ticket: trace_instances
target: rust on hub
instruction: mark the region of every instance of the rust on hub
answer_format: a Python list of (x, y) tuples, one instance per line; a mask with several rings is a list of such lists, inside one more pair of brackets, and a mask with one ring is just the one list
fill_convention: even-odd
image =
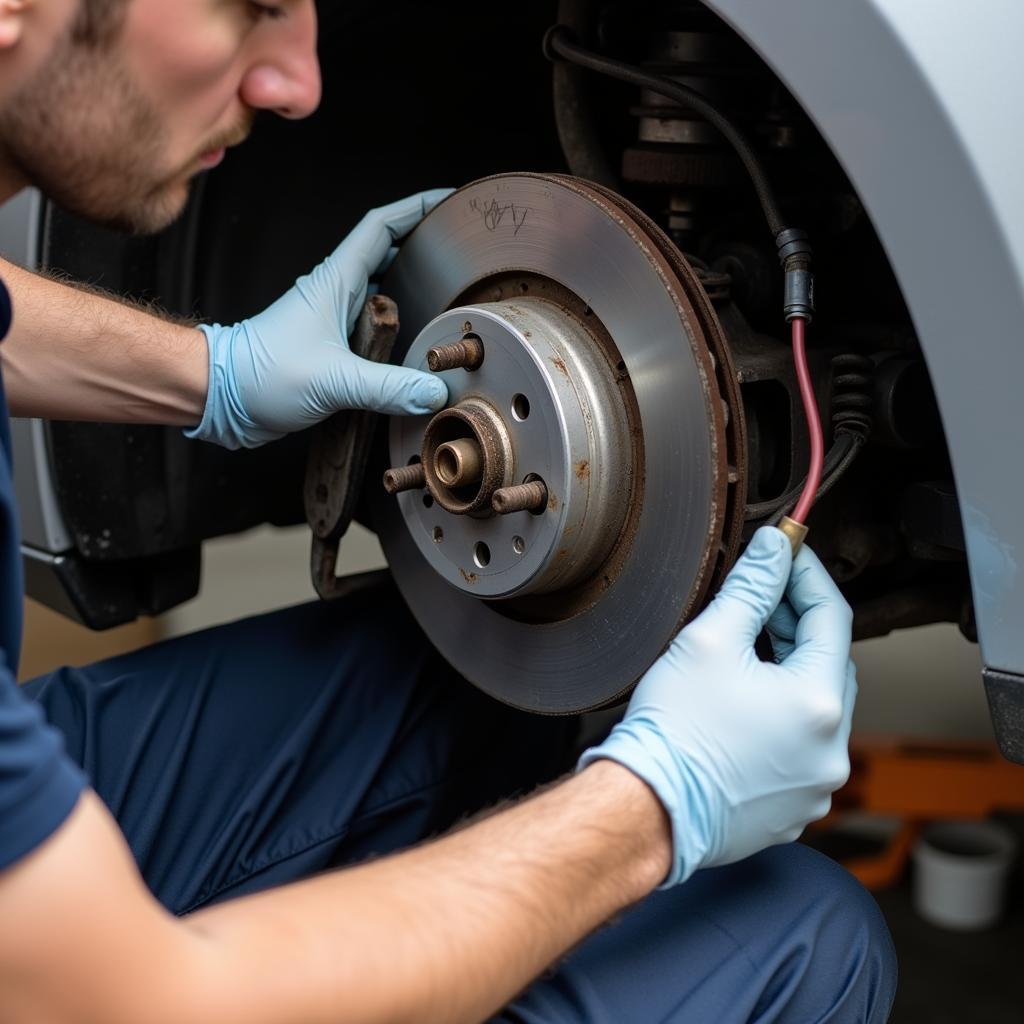
[(434, 373), (459, 368), (463, 368), (469, 371), (477, 370), (482, 364), (484, 359), (484, 348), (481, 340), (474, 335), (468, 335), (460, 341), (445, 345), (432, 347), (427, 354), (427, 366)]
[(396, 467), (388, 469), (383, 476), (383, 485), (386, 492), (392, 495), (409, 490), (425, 488), (426, 482), (426, 476), (422, 464), (416, 463), (403, 467)]
[(445, 510), (455, 515), (488, 514), (491, 508), (491, 495), (508, 481), (511, 464), (511, 448), (503, 421), (494, 408), (482, 399), (471, 397), (436, 414), (426, 427), (423, 438), (421, 458), (425, 470), (427, 487), (436, 502)]
[(496, 490), (492, 496), (492, 508), (499, 514), (503, 515), (521, 511), (528, 511), (532, 512), (541, 511), (548, 505), (548, 492), (545, 484), (540, 479), (526, 483)]
[(475, 439), (463, 438), (444, 443), (437, 448), (434, 457), (434, 470), (443, 484), (448, 487), (462, 487), (477, 482), (483, 474), (483, 456), (479, 445)]

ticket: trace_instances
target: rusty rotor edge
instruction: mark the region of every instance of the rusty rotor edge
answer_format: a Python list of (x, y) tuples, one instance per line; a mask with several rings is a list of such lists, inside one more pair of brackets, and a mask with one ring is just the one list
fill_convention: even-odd
[[(697, 278), (676, 247), (648, 217), (625, 200), (593, 184), (565, 176), (528, 173), (495, 175), (466, 185), (456, 196), (493, 181), (499, 186), (504, 178), (527, 178), (558, 185), (580, 196), (609, 216), (637, 244), (674, 303), (688, 335), (697, 379), (701, 381), (709, 420), (710, 474), (711, 491), (708, 495), (706, 536), (700, 552), (699, 570), (692, 576), (682, 613), (684, 619), (700, 606), (715, 582), (726, 572), (737, 550), (742, 523), (743, 489), (746, 472), (743, 416), (731, 356), (711, 302)], [(491, 693), (499, 699), (549, 713), (560, 713), (556, 705), (527, 690), (522, 699), (512, 700), (502, 692)], [(585, 706), (593, 708), (617, 702), (634, 685), (632, 680), (620, 691)], [(580, 703), (575, 708), (563, 707), (561, 713), (587, 709)], [(505, 267), (506, 273), (516, 273), (514, 266)], [(477, 279), (477, 284), (487, 279), (486, 275)]]
[(706, 377), (715, 380), (719, 394), (729, 411), (727, 418), (718, 402), (710, 402), (709, 414), (713, 421), (712, 444), (720, 437), (725, 438), (725, 452), (716, 451), (716, 489), (720, 504), (715, 510), (716, 516), (708, 531), (707, 560), (697, 587), (680, 619), (680, 627), (700, 610), (718, 588), (737, 557), (741, 537), (746, 488), (746, 450), (745, 421), (737, 376), (729, 347), (711, 300), (685, 257), (664, 232), (648, 215), (628, 201), (602, 185), (567, 175), (551, 175), (576, 191), (599, 196), (612, 207), (639, 224), (667, 263), (680, 286), (678, 297), (683, 320), (696, 320), (707, 349), (702, 350), (696, 337), (691, 337), (691, 349)]

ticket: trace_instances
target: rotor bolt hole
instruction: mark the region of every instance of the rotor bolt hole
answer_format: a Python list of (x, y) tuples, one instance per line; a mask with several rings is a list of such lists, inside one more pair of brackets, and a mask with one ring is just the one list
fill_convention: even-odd
[(438, 526), (433, 528), (432, 537), (435, 543), (440, 544), (443, 540), (444, 534), (442, 528)]
[(424, 507), (428, 509), (432, 508), (434, 504), (434, 499), (430, 493), (424, 493), (422, 498)]
[(521, 282), (519, 285), (519, 289), (522, 294), (528, 293), (529, 289), (529, 285), (525, 282)]
[(485, 568), (489, 565), (491, 558), (490, 550), (487, 544), (483, 542), (479, 542), (475, 545), (473, 558), (475, 563), (478, 568)]
[(530, 411), (530, 403), (527, 397), (522, 394), (517, 394), (513, 397), (511, 408), (514, 419), (520, 422), (524, 421), (529, 417)]
[(518, 555), (522, 555), (525, 551), (526, 547), (526, 541), (520, 536), (515, 536), (512, 542), (513, 551)]

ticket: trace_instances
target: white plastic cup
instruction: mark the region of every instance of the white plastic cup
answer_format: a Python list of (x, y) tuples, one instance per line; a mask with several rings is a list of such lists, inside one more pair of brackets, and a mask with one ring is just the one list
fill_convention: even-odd
[(914, 865), (913, 896), (915, 910), (928, 922), (941, 927), (960, 930), (977, 930), (989, 927), (997, 922), (1004, 908), (1006, 884), (1016, 851), (1016, 837), (1006, 828), (991, 821), (947, 820), (928, 826), (916, 844), (913, 854)]

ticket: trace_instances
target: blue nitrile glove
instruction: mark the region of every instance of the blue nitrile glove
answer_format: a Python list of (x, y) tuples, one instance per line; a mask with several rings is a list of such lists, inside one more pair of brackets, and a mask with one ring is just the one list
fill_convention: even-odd
[(360, 359), (349, 350), (348, 337), (368, 295), (368, 279), (393, 256), (392, 244), (410, 231), (451, 189), (428, 191), (370, 211), (328, 258), (261, 314), (231, 326), (201, 325), (209, 346), (210, 376), (203, 421), (185, 435), (231, 448), (254, 447), (310, 426), (341, 409), (358, 408), (393, 414), (422, 414), (442, 408), (447, 402), (447, 388), (439, 378), (421, 371)]
[[(771, 845), (795, 840), (810, 821), (823, 817), (830, 809), (832, 794), (849, 776), (848, 739), (857, 687), (850, 655), (851, 611), (817, 557), (805, 546), (792, 561), (789, 540), (777, 528), (760, 528), (707, 609), (679, 633), (668, 650), (640, 680), (623, 719), (602, 744), (583, 753), (580, 769), (602, 757), (622, 763), (651, 786), (669, 814), (673, 834), (674, 861), (664, 886), (680, 883), (700, 868), (732, 863)], [(772, 623), (778, 664), (760, 662), (753, 645), (785, 593), (787, 603)]]

